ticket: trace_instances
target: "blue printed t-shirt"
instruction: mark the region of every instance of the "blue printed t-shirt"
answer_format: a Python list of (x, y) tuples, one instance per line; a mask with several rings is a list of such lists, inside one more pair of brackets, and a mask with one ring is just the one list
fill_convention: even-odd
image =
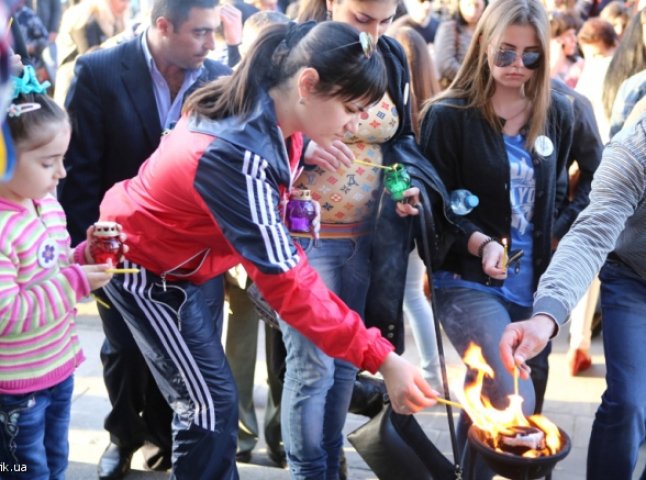
[(434, 280), (437, 288), (470, 288), (494, 294), (506, 300), (522, 306), (533, 306), (533, 266), (532, 262), (533, 244), (532, 234), (533, 230), (533, 218), (536, 184), (535, 173), (531, 156), (527, 151), (524, 144), (525, 140), (524, 136), (519, 134), (514, 136), (503, 135), (510, 171), (511, 236), (510, 250), (515, 251), (522, 248), (524, 254), (519, 263), (519, 268), (509, 268), (507, 278), (501, 287), (488, 286), (475, 282), (463, 280), (457, 275), (451, 272), (441, 271), (434, 274)]

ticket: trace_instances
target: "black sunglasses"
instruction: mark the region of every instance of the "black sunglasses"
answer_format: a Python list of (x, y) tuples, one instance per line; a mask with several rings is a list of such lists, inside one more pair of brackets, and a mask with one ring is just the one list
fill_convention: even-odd
[[(518, 56), (517, 52), (513, 50), (499, 50), (494, 59), (494, 65), (502, 68), (507, 67), (513, 64)], [(542, 55), (542, 52), (524, 52), (521, 56), (523, 66), (528, 69), (533, 70), (539, 68)]]

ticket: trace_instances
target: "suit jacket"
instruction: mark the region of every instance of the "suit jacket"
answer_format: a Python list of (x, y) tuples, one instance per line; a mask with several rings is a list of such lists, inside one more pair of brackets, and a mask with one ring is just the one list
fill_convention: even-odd
[[(72, 125), (72, 139), (65, 158), (67, 176), (59, 187), (59, 199), (65, 210), (68, 220), (68, 228), (74, 245), (85, 239), (87, 228), (98, 219), (100, 203), (106, 191), (115, 183), (135, 176), (140, 166), (158, 146), (162, 132), (152, 85), (152, 80), (145, 58), (140, 35), (134, 39), (114, 47), (98, 51), (79, 57), (75, 69), (75, 76), (66, 99), (66, 105)], [(204, 73), (189, 90), (186, 95), (207, 82), (221, 75), (230, 74), (230, 68), (207, 59)]]

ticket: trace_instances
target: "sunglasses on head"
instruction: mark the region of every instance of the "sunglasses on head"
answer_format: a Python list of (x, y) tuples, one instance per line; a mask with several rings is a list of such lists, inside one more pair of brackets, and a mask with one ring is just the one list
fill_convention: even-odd
[(376, 43), (372, 36), (368, 33), (362, 31), (359, 34), (359, 42), (353, 42), (349, 44), (343, 45), (333, 48), (328, 51), (333, 51), (341, 48), (345, 48), (349, 46), (360, 45), (361, 48), (365, 57), (369, 59), (373, 54), (376, 48)]
[[(507, 67), (513, 64), (518, 56), (517, 52), (513, 50), (499, 50), (494, 59), (494, 65), (502, 68)], [(528, 69), (533, 70), (539, 68), (542, 55), (541, 52), (524, 52), (521, 56), (523, 66)]]

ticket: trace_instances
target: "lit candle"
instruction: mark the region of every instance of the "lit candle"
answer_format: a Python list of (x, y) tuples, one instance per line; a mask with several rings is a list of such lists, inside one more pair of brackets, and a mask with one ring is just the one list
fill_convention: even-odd
[(508, 260), (508, 243), (507, 238), (502, 238), (503, 252), (501, 260), (501, 268), (505, 269), (507, 268)]

